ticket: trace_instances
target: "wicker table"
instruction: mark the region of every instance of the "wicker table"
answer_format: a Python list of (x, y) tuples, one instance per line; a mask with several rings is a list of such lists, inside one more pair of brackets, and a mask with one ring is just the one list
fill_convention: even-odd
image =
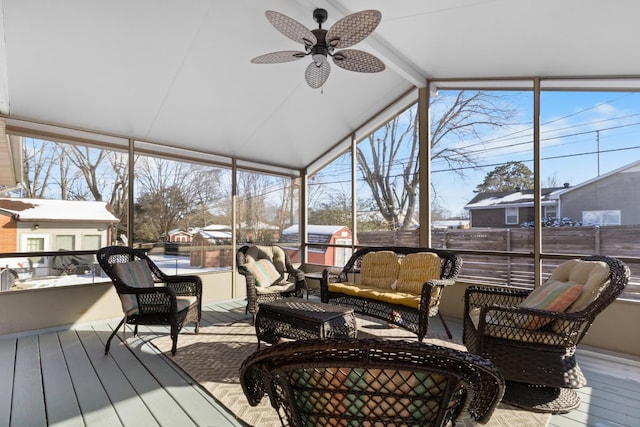
[(274, 345), (282, 338), (297, 339), (295, 340), (334, 337), (356, 337), (357, 327), (355, 316), (352, 309), (338, 306), (305, 300), (291, 297), (268, 303), (260, 304), (255, 323), (256, 332), (259, 348), (261, 340)]

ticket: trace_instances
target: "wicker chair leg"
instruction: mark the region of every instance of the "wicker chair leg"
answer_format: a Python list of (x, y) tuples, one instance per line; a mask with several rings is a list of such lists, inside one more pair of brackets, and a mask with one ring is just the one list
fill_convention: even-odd
[(444, 327), (446, 332), (449, 339), (453, 339), (452, 334), (446, 323), (444, 318), (439, 310), (438, 311), (438, 316), (440, 319)]
[(103, 354), (107, 355), (109, 352), (110, 347), (110, 343), (112, 339), (117, 333), (120, 327), (125, 323), (126, 317), (126, 315), (120, 322), (110, 335), (106, 343), (105, 348), (105, 353)]

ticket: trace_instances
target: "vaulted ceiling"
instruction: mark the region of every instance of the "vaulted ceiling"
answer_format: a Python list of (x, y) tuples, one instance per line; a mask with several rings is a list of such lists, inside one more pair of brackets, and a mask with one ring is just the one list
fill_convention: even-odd
[[(288, 0), (270, 1), (230, 0), (117, 0), (94, 2), (83, 0), (0, 0), (2, 10), (0, 52), (0, 112), (12, 117), (136, 138), (142, 140), (294, 168), (304, 168), (409, 89), (425, 86), (427, 79), (505, 77), (640, 76), (640, 27), (637, 23), (640, 7), (638, 0), (395, 0)], [(383, 19), (373, 35), (353, 47), (376, 55), (386, 64), (386, 71), (374, 74), (353, 73), (334, 66), (323, 89), (311, 89), (303, 78), (308, 59), (282, 64), (256, 65), (249, 62), (254, 56), (273, 51), (302, 49), (275, 29), (264, 16), (267, 9), (280, 12), (311, 28), (317, 28), (311, 13), (320, 6), (330, 13), (324, 29), (345, 15), (365, 9), (380, 9)]]

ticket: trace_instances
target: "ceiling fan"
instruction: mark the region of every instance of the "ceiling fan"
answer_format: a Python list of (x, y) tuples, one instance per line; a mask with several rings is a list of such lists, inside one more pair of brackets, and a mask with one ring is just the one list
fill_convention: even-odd
[(257, 64), (264, 64), (288, 62), (311, 56), (312, 62), (308, 66), (305, 73), (305, 80), (311, 88), (319, 88), (325, 83), (329, 76), (331, 68), (327, 57), (332, 58), (335, 65), (350, 71), (369, 73), (382, 72), (385, 68), (384, 63), (375, 56), (366, 52), (355, 49), (345, 49), (361, 41), (374, 31), (381, 20), (381, 13), (376, 10), (365, 10), (351, 14), (339, 20), (327, 30), (322, 28), (322, 24), (327, 20), (328, 14), (326, 10), (318, 8), (314, 10), (313, 17), (320, 27), (311, 31), (297, 21), (281, 13), (269, 10), (265, 12), (266, 17), (277, 30), (292, 40), (303, 44), (305, 51), (280, 51), (269, 53), (253, 58), (251, 62)]

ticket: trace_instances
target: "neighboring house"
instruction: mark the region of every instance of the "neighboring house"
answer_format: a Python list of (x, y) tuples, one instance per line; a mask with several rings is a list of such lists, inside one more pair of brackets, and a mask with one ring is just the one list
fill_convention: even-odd
[[(344, 226), (322, 225), (307, 225), (307, 242), (312, 245), (314, 244), (331, 245), (352, 245), (352, 233), (350, 229)], [(352, 252), (349, 248), (319, 247), (310, 246), (307, 251), (307, 263), (314, 264), (336, 266), (343, 266), (349, 259)], [(300, 260), (299, 251), (299, 245), (301, 241), (298, 225), (297, 224), (287, 228), (283, 231), (278, 244), (287, 250), (294, 262)], [(296, 244), (288, 247), (287, 243)]]
[[(511, 191), (478, 193), (465, 207), (469, 212), (469, 227), (493, 227), (506, 228), (519, 227), (523, 223), (534, 221), (534, 203), (533, 190), (518, 190)], [(559, 218), (557, 193), (569, 187), (546, 188), (541, 190), (542, 197), (541, 201), (543, 217)]]
[(74, 250), (96, 250), (110, 242), (112, 229), (119, 221), (110, 207), (106, 202), (39, 199), (0, 198), (0, 244), (3, 252), (20, 252)]
[[(542, 189), (542, 214), (544, 218), (562, 219), (567, 218), (586, 226), (597, 225), (633, 225), (640, 224), (640, 168), (640, 160), (600, 176), (571, 187), (567, 184), (563, 187)], [(482, 193), (477, 194), (465, 207), (469, 212), (471, 227), (517, 227), (524, 223), (533, 222), (533, 190), (515, 190), (517, 191)]]
[(168, 241), (170, 242), (179, 243), (190, 243), (192, 240), (193, 235), (189, 232), (179, 229), (174, 229), (169, 232), (169, 237)]
[(553, 195), (558, 200), (558, 212), (561, 217), (569, 217), (579, 221), (584, 225), (635, 225), (640, 224), (640, 160), (575, 186), (563, 190)]
[[(4, 252), (22, 252), (96, 250), (112, 241), (112, 232), (119, 221), (107, 202), (8, 198), (0, 198), (0, 249)], [(69, 269), (69, 265), (90, 264), (88, 260), (78, 260), (69, 255), (29, 258), (29, 269), (34, 268), (37, 275), (58, 274)], [(9, 266), (24, 269), (25, 265)]]

